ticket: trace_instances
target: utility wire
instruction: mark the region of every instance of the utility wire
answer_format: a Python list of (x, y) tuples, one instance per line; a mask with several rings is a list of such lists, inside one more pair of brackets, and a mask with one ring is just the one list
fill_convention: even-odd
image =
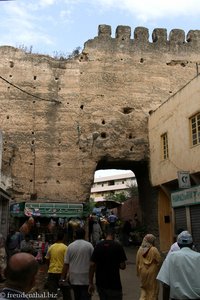
[(17, 86), (1, 76), (0, 75), (0, 79), (1, 79), (10, 85), (24, 93), (32, 97), (45, 101), (50, 102), (54, 102), (58, 104), (62, 103), (61, 102), (57, 100), (53, 99), (46, 99), (32, 94), (28, 92)]

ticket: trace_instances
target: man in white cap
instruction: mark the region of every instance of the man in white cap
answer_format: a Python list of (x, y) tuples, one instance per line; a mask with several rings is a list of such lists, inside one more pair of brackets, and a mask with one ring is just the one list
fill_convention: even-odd
[(177, 242), (180, 248), (180, 250), (171, 253), (167, 260), (164, 261), (162, 266), (158, 274), (157, 279), (163, 283), (163, 287), (164, 291), (163, 296), (163, 300), (170, 299), (174, 300), (187, 299), (200, 299), (200, 278), (199, 274), (200, 266), (200, 254), (192, 249), (193, 244), (193, 240), (191, 234), (187, 231), (183, 231), (178, 235)]

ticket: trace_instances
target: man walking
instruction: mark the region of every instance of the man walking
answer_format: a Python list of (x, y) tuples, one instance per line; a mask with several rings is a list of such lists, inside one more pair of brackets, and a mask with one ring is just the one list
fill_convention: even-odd
[(63, 269), (62, 274), (62, 278), (64, 281), (69, 273), (69, 280), (74, 292), (75, 300), (90, 300), (92, 296), (88, 293), (89, 281), (89, 273), (90, 259), (94, 249), (91, 243), (85, 240), (85, 230), (82, 228), (80, 228), (75, 231), (75, 241), (69, 244), (67, 252), (65, 256)]
[(97, 244), (91, 257), (90, 270), (89, 278), (90, 278), (89, 292), (92, 294), (94, 290), (94, 286), (93, 281), (95, 271), (96, 273), (96, 284), (98, 293), (101, 300), (122, 300), (122, 288), (120, 276), (120, 269), (124, 270), (126, 267), (126, 259), (127, 261), (126, 255), (122, 246), (119, 242), (115, 241), (115, 233), (113, 228), (108, 228), (106, 234), (106, 239)]
[(199, 274), (200, 266), (200, 253), (195, 252), (192, 248), (193, 244), (193, 240), (191, 234), (187, 231), (183, 231), (178, 235), (177, 242), (180, 249), (179, 251), (172, 252), (169, 256), (164, 262), (158, 274), (157, 279), (163, 283), (163, 300), (168, 300), (170, 295), (170, 299), (174, 300), (185, 299), (200, 299), (200, 278)]
[[(46, 258), (47, 263), (49, 266), (48, 270), (47, 287), (49, 292), (52, 296), (52, 298), (56, 298), (60, 280), (64, 262), (64, 257), (66, 253), (67, 249), (67, 247), (64, 243), (64, 231), (60, 231), (57, 235), (57, 239), (55, 243), (50, 246), (47, 253), (45, 258)], [(61, 289), (63, 296), (63, 300), (67, 300), (70, 299), (70, 295), (69, 291), (66, 287), (62, 286)]]

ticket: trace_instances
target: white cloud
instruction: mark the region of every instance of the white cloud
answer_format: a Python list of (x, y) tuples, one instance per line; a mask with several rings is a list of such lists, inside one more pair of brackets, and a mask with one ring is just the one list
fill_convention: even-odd
[(51, 5), (55, 4), (56, 2), (56, 0), (40, 0), (39, 2), (42, 6)]
[[(4, 10), (5, 14), (2, 17), (0, 23), (1, 29), (0, 40), (0, 44), (6, 45), (21, 46), (19, 45), (32, 46), (34, 49), (34, 45), (42, 43), (48, 45), (54, 44), (53, 43), (52, 39), (48, 31), (43, 28), (40, 21), (41, 16), (36, 13), (39, 8), (38, 4), (53, 4), (54, 0), (44, 0), (40, 1), (35, 1), (34, 6), (32, 1), (29, 2), (27, 6), (25, 2), (13, 2), (6, 6), (4, 6)], [(46, 19), (48, 19), (49, 15), (45, 15)]]
[(72, 12), (69, 8), (68, 10), (61, 10), (59, 14), (61, 19), (65, 22), (69, 21), (72, 16)]
[(123, 0), (119, 1), (111, 0), (96, 0), (96, 5), (99, 5), (106, 10), (111, 9), (120, 10), (126, 12), (130, 14), (139, 21), (145, 21), (143, 22), (151, 21), (165, 17), (184, 16), (190, 16), (190, 17), (199, 15), (200, 9), (199, 0), (175, 0), (177, 1), (171, 0), (150, 0), (152, 1), (146, 0)]

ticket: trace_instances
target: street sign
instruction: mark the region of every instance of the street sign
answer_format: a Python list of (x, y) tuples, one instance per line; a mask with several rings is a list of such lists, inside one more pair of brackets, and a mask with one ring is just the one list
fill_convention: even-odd
[(191, 186), (189, 171), (178, 171), (178, 178), (179, 188), (190, 188)]

